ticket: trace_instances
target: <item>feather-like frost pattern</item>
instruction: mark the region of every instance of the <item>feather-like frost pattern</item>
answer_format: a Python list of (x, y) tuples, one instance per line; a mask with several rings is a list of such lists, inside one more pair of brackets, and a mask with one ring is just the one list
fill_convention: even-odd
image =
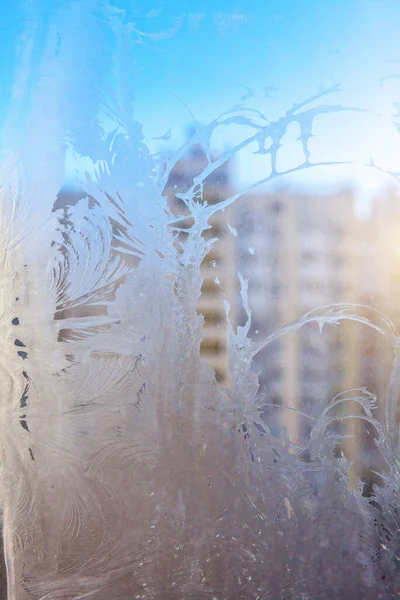
[[(196, 310), (202, 287), (201, 263), (216, 241), (204, 239), (212, 217), (228, 208), (245, 192), (235, 193), (211, 206), (203, 196), (208, 177), (237, 153), (254, 143), (271, 158), (271, 180), (278, 176), (275, 158), (288, 123), (300, 123), (305, 160), (298, 170), (311, 166), (307, 145), (315, 116), (354, 109), (325, 103), (338, 86), (325, 89), (293, 107), (274, 123), (239, 102), (193, 135), (167, 162), (163, 175), (157, 174), (157, 158), (150, 154), (133, 114), (132, 49), (139, 43), (169, 39), (182, 26), (183, 18), (173, 19), (163, 32), (149, 32), (110, 3), (89, 1), (64, 3), (50, 14), (30, 91), (25, 87), (35, 40), (26, 46), (4, 132), (8, 158), (1, 168), (1, 328), (4, 342), (0, 353), (1, 389), (0, 485), (8, 598), (19, 600), (111, 599), (175, 600), (313, 598), (395, 598), (399, 587), (399, 486), (398, 434), (395, 419), (400, 381), (400, 337), (393, 323), (381, 313), (361, 305), (337, 304), (320, 307), (279, 328), (261, 342), (250, 339), (251, 317), (247, 279), (238, 275), (245, 325), (230, 322), (230, 307), (226, 304), (231, 385), (224, 388), (200, 356), (203, 319)], [(273, 342), (315, 323), (321, 332), (349, 321), (376, 331), (391, 347), (393, 364), (386, 398), (378, 398), (364, 386), (342, 391), (314, 413), (275, 405), (261, 390), (253, 359)], [(362, 485), (346, 453), (348, 419), (365, 424), (382, 466), (373, 499), (362, 496)], [(207, 164), (179, 196), (183, 214), (173, 214), (164, 190), (173, 167), (196, 142), (204, 145)], [(292, 410), (311, 424), (308, 438), (296, 444), (273, 438), (266, 410)], [(215, 128), (234, 123), (252, 133), (212, 162), (210, 144)], [(91, 161), (92, 171), (78, 174), (79, 198), (63, 194), (66, 150)], [(107, 39), (114, 51), (108, 56), (100, 49)], [(143, 16), (156, 20), (163, 5)], [(377, 406), (384, 405), (384, 419), (378, 419)], [(317, 492), (311, 482), (318, 477)]]

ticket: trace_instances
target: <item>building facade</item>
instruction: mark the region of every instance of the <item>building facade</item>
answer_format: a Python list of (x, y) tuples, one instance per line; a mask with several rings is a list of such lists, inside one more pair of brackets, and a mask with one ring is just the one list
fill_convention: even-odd
[[(400, 326), (400, 310), (397, 300), (400, 289), (400, 204), (396, 190), (386, 190), (373, 199), (369, 211), (361, 217), (356, 211), (357, 199), (352, 189), (344, 189), (332, 194), (309, 194), (280, 190), (258, 195), (243, 195), (234, 206), (232, 219), (238, 232), (237, 268), (249, 282), (249, 301), (252, 312), (252, 339), (261, 340), (285, 324), (294, 323), (303, 315), (319, 307), (322, 314), (327, 306), (348, 303), (360, 306), (349, 311), (380, 326), (383, 322), (377, 311), (387, 315), (396, 328)], [(353, 390), (365, 387), (378, 397), (376, 415), (381, 421), (384, 417), (393, 353), (387, 339), (374, 329), (355, 319), (341, 322), (339, 326), (326, 325), (321, 332), (316, 322), (296, 328), (268, 346), (256, 356), (254, 367), (260, 377), (260, 392), (265, 396), (267, 403), (282, 407), (277, 418), (273, 409), (269, 410), (268, 421), (284, 432), (295, 450), (301, 446), (309, 433), (311, 420), (299, 415), (296, 410), (315, 418), (333, 397), (348, 389), (348, 398), (359, 393)], [(345, 440), (345, 451), (354, 463), (354, 474), (362, 474), (383, 468), (371, 437), (361, 421), (350, 418), (341, 432), (354, 436)], [(352, 414), (363, 414), (357, 402), (348, 401), (342, 410)], [(238, 298), (238, 319), (240, 323), (240, 303)]]
[[(204, 239), (217, 239), (201, 266), (201, 274), (203, 279), (202, 292), (197, 305), (198, 313), (204, 316), (203, 339), (200, 349), (202, 356), (213, 368), (219, 381), (226, 386), (230, 382), (227, 349), (227, 325), (224, 301), (230, 302), (231, 310), (230, 318), (234, 319), (236, 279), (235, 244), (234, 239), (229, 230), (226, 213), (218, 212), (209, 221), (210, 228), (203, 232)], [(184, 216), (189, 211), (177, 194), (187, 191), (193, 184), (193, 180), (210, 165), (203, 147), (195, 143), (185, 157), (176, 163), (171, 171), (164, 193), (167, 194), (169, 207), (173, 214)], [(226, 162), (204, 179), (199, 201), (213, 205), (227, 198), (232, 191), (230, 180), (230, 163)], [(192, 224), (188, 218), (187, 227)]]

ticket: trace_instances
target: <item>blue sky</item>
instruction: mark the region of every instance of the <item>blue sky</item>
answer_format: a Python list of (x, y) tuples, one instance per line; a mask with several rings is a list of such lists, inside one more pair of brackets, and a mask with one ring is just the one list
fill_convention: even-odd
[[(151, 138), (162, 134), (170, 128), (178, 142), (191, 118), (188, 108), (200, 122), (208, 122), (243, 95), (246, 87), (253, 89), (256, 97), (248, 101), (249, 105), (263, 110), (270, 119), (278, 116), (293, 103), (312, 95), (321, 85), (342, 84), (342, 92), (331, 101), (366, 108), (374, 113), (369, 120), (346, 115), (326, 120), (321, 149), (336, 148), (335, 159), (365, 161), (367, 145), (377, 156), (381, 166), (393, 168), (394, 156), (400, 156), (395, 128), (390, 129), (394, 101), (400, 98), (399, 79), (386, 80), (382, 86), (380, 79), (388, 74), (400, 72), (400, 52), (398, 29), (400, 22), (400, 3), (395, 0), (304, 0), (264, 1), (254, 0), (243, 5), (232, 2), (192, 2), (188, 13), (184, 2), (170, 2), (158, 17), (164, 28), (170, 27), (176, 17), (185, 14), (181, 27), (173, 37), (160, 43), (156, 50), (143, 45), (137, 56), (136, 63), (139, 69), (136, 78), (137, 89), (136, 114), (142, 123), (150, 145), (155, 147), (159, 142), (152, 143)], [(241, 171), (254, 172), (254, 178), (262, 176), (263, 166), (257, 167), (258, 158), (249, 154), (241, 157)], [(224, 133), (228, 145), (244, 134), (233, 127)], [(373, 185), (374, 176), (361, 171), (361, 178)], [(275, 87), (269, 99), (265, 97), (263, 90), (267, 86)], [(385, 151), (391, 157), (385, 164)]]
[[(185, 15), (182, 26), (173, 38), (158, 44), (158, 51), (145, 47), (137, 53), (137, 65), (141, 70), (137, 75), (138, 104), (142, 98), (156, 106), (158, 99), (172, 93), (188, 104), (197, 113), (211, 117), (214, 107), (232, 103), (235, 90), (240, 94), (239, 85), (257, 89), (268, 85), (275, 86), (295, 99), (314, 92), (321, 83), (342, 82), (385, 71), (385, 60), (400, 59), (400, 44), (397, 33), (400, 22), (400, 4), (394, 0), (389, 2), (361, 0), (320, 0), (252, 1), (241, 7), (232, 2), (203, 2), (190, 2), (190, 14), (185, 9), (184, 2), (172, 1), (154, 21), (154, 26), (169, 28), (180, 15)], [(227, 26), (224, 34), (220, 23), (224, 18), (228, 21), (231, 14), (232, 27)], [(196, 27), (192, 25), (191, 19), (195, 14), (203, 17)], [(212, 10), (203, 10), (206, 5), (212, 6)], [(149, 20), (146, 24), (149, 30), (152, 24)], [(386, 64), (386, 71), (394, 67)], [(234, 29), (235, 20), (237, 24), (236, 33)]]
[[(130, 20), (143, 35), (136, 36), (141, 43), (134, 45), (131, 64), (135, 72), (135, 114), (143, 126), (146, 141), (152, 150), (159, 149), (161, 142), (153, 139), (171, 129), (170, 147), (181, 142), (192, 119), (191, 112), (199, 122), (207, 123), (238, 100), (245, 92), (246, 87), (253, 89), (256, 95), (247, 101), (249, 105), (264, 111), (268, 118), (274, 119), (292, 104), (314, 93), (323, 84), (342, 83), (342, 91), (334, 98), (333, 102), (366, 108), (373, 113), (370, 121), (355, 118), (351, 115), (327, 119), (318, 125), (319, 137), (315, 142), (315, 158), (332, 153), (339, 161), (342, 155), (356, 163), (365, 161), (366, 148), (378, 153), (383, 167), (385, 151), (391, 168), (397, 159), (397, 131), (391, 125), (394, 101), (400, 98), (400, 80), (394, 78), (381, 85), (380, 78), (391, 73), (400, 73), (400, 57), (400, 2), (396, 0), (252, 0), (245, 1), (217, 0), (119, 1), (112, 3), (126, 11), (126, 20)], [(55, 9), (66, 3), (55, 0), (30, 1), (2, 9), (0, 21), (2, 48), (0, 55), (0, 106), (7, 108), (13, 75), (16, 39), (23, 21), (21, 14), (28, 14), (32, 26), (39, 24), (33, 66), (43, 50), (46, 33), (46, 18)], [(249, 152), (242, 154), (238, 163), (239, 177), (253, 179), (265, 172), (265, 164)], [(245, 131), (233, 125), (224, 131), (217, 142), (223, 145), (232, 145)], [(163, 39), (152, 39), (151, 34), (174, 31)], [(277, 88), (266, 98), (263, 89), (267, 85)], [(288, 148), (288, 162), (295, 160), (294, 150)], [(98, 50), (106, 55), (112, 51), (105, 45)], [(101, 3), (87, 0), (88, 4), (99, 7)]]

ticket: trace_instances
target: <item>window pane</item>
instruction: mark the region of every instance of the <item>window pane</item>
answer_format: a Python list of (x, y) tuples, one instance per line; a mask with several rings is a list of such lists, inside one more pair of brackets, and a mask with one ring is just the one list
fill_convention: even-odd
[(400, 4), (394, 0), (284, 0), (235, 2), (94, 0), (18, 1), (2, 11), (0, 70), (0, 208), (2, 349), (1, 370), (1, 462), (2, 556), (0, 598), (11, 600), (190, 600), (316, 600), (398, 598), (400, 586), (399, 493), (400, 295)]

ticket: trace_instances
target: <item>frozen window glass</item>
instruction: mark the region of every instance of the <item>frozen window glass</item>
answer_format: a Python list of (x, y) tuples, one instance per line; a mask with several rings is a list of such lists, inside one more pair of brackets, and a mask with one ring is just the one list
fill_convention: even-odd
[(0, 98), (0, 301), (2, 337), (0, 368), (0, 505), (1, 523), (0, 600), (391, 600), (400, 597), (400, 40), (400, 2), (396, 0), (190, 0), (17, 0), (1, 7)]

